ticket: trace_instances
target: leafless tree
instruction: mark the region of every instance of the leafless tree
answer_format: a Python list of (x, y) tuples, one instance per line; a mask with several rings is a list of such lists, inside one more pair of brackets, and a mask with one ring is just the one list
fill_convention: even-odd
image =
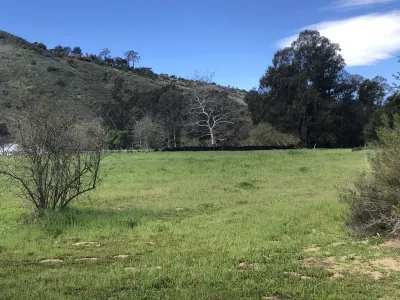
[(111, 52), (108, 48), (104, 48), (99, 54), (98, 56), (102, 59), (106, 59), (108, 56), (109, 58), (109, 56)]
[(201, 76), (196, 73), (194, 80), (194, 85), (189, 94), (190, 103), (189, 112), (191, 119), (190, 124), (197, 127), (203, 133), (203, 137), (208, 136), (212, 145), (216, 145), (218, 140), (223, 140), (231, 135), (232, 131), (236, 129), (234, 125), (240, 123), (239, 121), (245, 119), (243, 106), (229, 98), (227, 93), (219, 91), (212, 83), (213, 74), (209, 74)]
[(0, 162), (0, 173), (16, 184), (19, 190), (19, 196), (32, 203), (37, 211), (52, 210), (66, 207), (70, 202), (83, 194), (96, 188), (101, 164), (104, 134), (99, 121), (88, 117), (81, 108), (71, 103), (64, 103), (60, 101), (42, 100), (31, 103), (20, 112), (15, 113), (11, 129), (18, 145), (18, 153), (3, 158)]
[(148, 116), (146, 116), (140, 120), (135, 122), (134, 129), (134, 139), (138, 144), (140, 148), (144, 148), (147, 150), (154, 149), (162, 146), (164, 140), (166, 135), (161, 125)]

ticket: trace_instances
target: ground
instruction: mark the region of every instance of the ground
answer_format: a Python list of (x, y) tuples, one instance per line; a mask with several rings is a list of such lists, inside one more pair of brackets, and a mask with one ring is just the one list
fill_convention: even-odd
[(88, 198), (73, 204), (67, 212), (53, 214), (39, 221), (27, 214), (27, 208), (5, 187), (8, 183), (4, 181), (0, 193), (0, 299), (271, 299), (400, 299), (400, 259), (397, 241), (386, 242), (379, 237), (364, 239), (352, 237), (344, 225), (345, 206), (338, 201), (338, 187), (348, 184), (357, 173), (366, 168), (365, 153), (346, 150), (289, 150), (282, 151), (196, 153), (150, 153), (109, 155), (105, 160), (100, 188)]

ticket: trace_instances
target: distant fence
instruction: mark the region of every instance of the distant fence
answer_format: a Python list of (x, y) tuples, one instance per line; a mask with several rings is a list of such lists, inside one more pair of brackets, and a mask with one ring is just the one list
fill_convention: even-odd
[(218, 146), (212, 147), (192, 146), (183, 146), (185, 147), (180, 147), (166, 148), (162, 149), (162, 151), (169, 152), (173, 152), (194, 151), (247, 151), (268, 150), (286, 150), (295, 149), (295, 146)]

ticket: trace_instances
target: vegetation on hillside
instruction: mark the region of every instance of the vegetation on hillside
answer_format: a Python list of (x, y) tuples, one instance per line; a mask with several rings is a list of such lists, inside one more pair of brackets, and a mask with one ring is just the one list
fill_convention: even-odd
[[(4, 110), (11, 107), (23, 108), (26, 101), (46, 96), (85, 104), (96, 116), (103, 119), (105, 128), (109, 132), (108, 145), (113, 149), (140, 147), (140, 139), (133, 134), (144, 130), (135, 128), (144, 117), (152, 122), (165, 135), (156, 144), (161, 148), (166, 146), (175, 147), (187, 142), (206, 145), (241, 144), (254, 140), (254, 130), (261, 124), (267, 123), (273, 126), (276, 134), (290, 135), (304, 147), (352, 147), (363, 146), (367, 140), (376, 138), (375, 130), (380, 124), (380, 113), (397, 111), (397, 95), (393, 94), (385, 80), (379, 76), (373, 79), (365, 79), (358, 75), (351, 75), (344, 70), (345, 62), (340, 53), (339, 45), (335, 44), (315, 31), (305, 30), (290, 47), (277, 51), (272, 64), (261, 78), (259, 89), (248, 92), (219, 86), (210, 80), (202, 85), (208, 94), (213, 96), (213, 103), (226, 108), (223, 116), (230, 116), (211, 131), (213, 117), (209, 114), (210, 120), (198, 106), (197, 115), (194, 115), (193, 96), (201, 81), (178, 78), (164, 74), (155, 74), (150, 68), (136, 67), (141, 57), (135, 50), (127, 50), (124, 58), (111, 56), (111, 52), (106, 47), (98, 54), (85, 53), (79, 46), (71, 47), (59, 45), (51, 49), (41, 43), (31, 43), (7, 33), (0, 31), (0, 103)], [(261, 137), (256, 144), (273, 139), (266, 137)], [(288, 138), (282, 135), (281, 141)]]

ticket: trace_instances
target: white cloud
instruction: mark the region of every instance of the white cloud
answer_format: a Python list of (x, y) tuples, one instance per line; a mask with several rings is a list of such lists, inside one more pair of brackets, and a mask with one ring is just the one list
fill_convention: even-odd
[(385, 4), (390, 3), (396, 1), (394, 0), (337, 0), (330, 6), (327, 8), (334, 9), (353, 9), (360, 8), (368, 6), (370, 6), (378, 4)]
[[(309, 29), (318, 30), (322, 36), (326, 36), (333, 42), (340, 44), (342, 51), (341, 53), (345, 59), (348, 66), (356, 66), (371, 65), (380, 60), (387, 59), (397, 54), (400, 50), (400, 11), (392, 11), (392, 12), (381, 14), (371, 14), (340, 20), (320, 23), (307, 26), (302, 29)], [(287, 47), (299, 36), (297, 35), (280, 40), (278, 44), (281, 47)]]

